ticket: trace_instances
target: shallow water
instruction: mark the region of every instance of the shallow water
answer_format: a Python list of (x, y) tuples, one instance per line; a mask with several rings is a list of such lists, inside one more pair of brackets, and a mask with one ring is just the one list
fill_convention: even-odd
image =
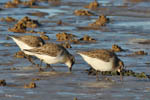
[[(73, 67), (73, 72), (68, 74), (68, 70), (65, 65), (59, 64), (54, 65), (56, 72), (50, 72), (48, 71), (39, 73), (36, 67), (31, 65), (26, 59), (19, 59), (13, 57), (14, 53), (18, 51), (19, 49), (12, 40), (5, 40), (8, 34), (22, 35), (24, 33), (17, 33), (9, 32), (8, 28), (13, 26), (15, 23), (0, 22), (0, 79), (5, 79), (8, 85), (4, 87), (0, 87), (0, 100), (50, 100), (72, 100), (76, 97), (80, 100), (109, 100), (107, 99), (116, 100), (149, 100), (150, 96), (150, 80), (146, 79), (140, 79), (138, 78), (125, 76), (123, 82), (120, 82), (119, 76), (107, 76), (113, 80), (113, 82), (101, 80), (102, 81), (97, 82), (95, 76), (88, 75), (84, 70), (89, 68), (89, 65), (84, 62), (80, 56), (76, 54), (76, 50), (83, 50), (93, 48), (103, 48), (110, 49), (113, 44), (117, 44), (127, 51), (123, 52), (117, 53), (124, 62), (127, 69), (130, 69), (136, 72), (144, 72), (148, 74), (150, 73), (149, 62), (150, 57), (149, 54), (150, 48), (149, 44), (140, 44), (137, 42), (142, 41), (149, 40), (149, 32), (150, 20), (149, 5), (150, 1), (136, 2), (128, 2), (131, 0), (97, 0), (102, 5), (96, 10), (90, 10), (98, 15), (102, 14), (102, 13), (106, 14), (111, 21), (104, 27), (100, 30), (92, 30), (80, 29), (77, 27), (86, 27), (90, 23), (96, 20), (99, 16), (76, 16), (73, 14), (74, 10), (79, 9), (85, 9), (82, 7), (92, 1), (90, 0), (80, 0), (76, 1), (70, 0), (61, 0), (61, 2), (58, 6), (54, 6), (51, 2), (43, 2), (40, 4), (46, 8), (25, 8), (21, 7), (17, 8), (3, 8), (4, 3), (11, 0), (1, 0), (0, 3), (2, 10), (0, 10), (0, 18), (8, 16), (13, 17), (19, 20), (25, 16), (38, 20), (41, 24), (43, 25), (35, 30), (45, 32), (52, 39), (46, 42), (56, 42), (56, 33), (63, 32), (71, 33), (76, 35), (80, 38), (87, 34), (97, 40), (97, 42), (83, 45), (77, 44), (72, 44), (72, 48), (68, 49), (72, 54), (76, 56), (76, 63)], [(31, 82), (33, 78), (38, 78), (42, 80), (36, 81), (37, 87), (33, 89), (25, 89), (23, 85)], [(138, 50), (143, 50), (148, 53), (148, 55), (138, 56), (124, 56)], [(48, 13), (45, 17), (32, 16), (27, 13), (36, 12), (38, 11)], [(56, 22), (62, 20), (65, 24), (61, 26), (57, 26)], [(10, 70), (11, 67), (19, 69), (17, 70)], [(40, 64), (40, 61), (36, 59), (35, 62)], [(40, 35), (38, 34), (28, 33), (30, 35)], [(99, 10), (103, 8), (106, 8), (106, 10)], [(7, 47), (6, 43), (11, 44)]]

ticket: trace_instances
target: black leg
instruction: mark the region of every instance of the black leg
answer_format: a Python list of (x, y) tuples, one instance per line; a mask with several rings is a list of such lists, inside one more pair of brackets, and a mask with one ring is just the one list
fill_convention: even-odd
[(96, 71), (96, 81), (99, 81), (99, 73), (100, 72)]
[(32, 65), (36, 65), (35, 64), (32, 59), (31, 56), (27, 55), (24, 56), (28, 59), (28, 60), (31, 64), (32, 62)]
[(49, 69), (47, 68), (51, 68), (52, 71), (55, 71), (51, 65), (49, 64), (47, 64), (46, 68)]
[(41, 67), (42, 67), (42, 64), (43, 60), (40, 60), (40, 64), (35, 65), (38, 67), (39, 71), (39, 72), (44, 71)]
[(42, 64), (43, 60), (40, 60), (40, 65), (38, 66), (42, 67)]
[(123, 78), (122, 71), (120, 71), (120, 79), (123, 83)]

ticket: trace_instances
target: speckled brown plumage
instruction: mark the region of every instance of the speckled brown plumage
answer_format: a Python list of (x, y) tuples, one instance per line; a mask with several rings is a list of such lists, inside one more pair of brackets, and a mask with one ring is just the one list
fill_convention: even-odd
[(109, 50), (105, 49), (94, 49), (96, 50), (85, 51), (81, 51), (78, 53), (84, 54), (90, 57), (101, 59), (107, 62), (109, 62), (109, 59), (115, 57), (116, 58), (117, 57), (115, 53)]
[(39, 47), (45, 44), (44, 40), (41, 38), (36, 36), (27, 35), (23, 36), (11, 36), (25, 43), (30, 46), (35, 47)]
[(52, 43), (48, 43), (40, 47), (33, 49), (27, 51), (32, 52), (43, 55), (45, 55), (43, 54), (55, 57), (59, 54), (64, 54), (65, 52), (68, 56), (69, 55), (71, 54), (62, 46), (58, 44)]

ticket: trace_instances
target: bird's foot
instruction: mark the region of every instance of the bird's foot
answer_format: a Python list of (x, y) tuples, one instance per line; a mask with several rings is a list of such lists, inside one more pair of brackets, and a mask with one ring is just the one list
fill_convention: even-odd
[(111, 82), (115, 82), (115, 80), (110, 79), (112, 78), (104, 77), (104, 80), (107, 81)]
[(50, 68), (52, 72), (56, 72), (55, 71), (51, 65), (49, 64), (47, 64), (46, 69)]
[(40, 64), (36, 64), (37, 69), (38, 67), (39, 72), (43, 72), (45, 70), (43, 69), (38, 65)]
[(44, 72), (44, 69), (40, 68), (39, 67), (39, 72)]

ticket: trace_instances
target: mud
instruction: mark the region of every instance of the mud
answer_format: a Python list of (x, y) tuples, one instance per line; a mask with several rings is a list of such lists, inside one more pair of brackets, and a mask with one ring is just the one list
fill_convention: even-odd
[(87, 10), (81, 9), (79, 10), (75, 10), (74, 13), (76, 16), (94, 16), (94, 13), (91, 12)]
[(36, 0), (23, 1), (21, 0), (11, 0), (13, 1), (8, 1), (7, 4), (6, 2), (4, 7), (7, 8), (16, 8), (22, 5), (25, 6), (30, 6), (30, 7), (34, 5), (36, 5)]
[(43, 17), (48, 15), (48, 13), (42, 12), (34, 12), (30, 13), (26, 13), (29, 15), (34, 16)]
[(25, 33), (27, 28), (35, 28), (39, 26), (40, 26), (39, 22), (35, 20), (30, 19), (28, 16), (25, 16), (25, 17), (18, 21), (17, 24), (15, 24), (13, 28), (9, 28), (8, 30), (12, 32), (18, 32)]
[(94, 22), (88, 25), (91, 26), (105, 26), (107, 22), (108, 23), (109, 22), (109, 18), (105, 17), (107, 16), (102, 15), (100, 16), (99, 17), (95, 22)]
[(4, 80), (0, 80), (0, 86), (6, 86), (6, 81)]
[[(150, 81), (149, 77), (150, 69), (149, 67), (150, 63), (150, 57), (149, 53), (150, 49), (149, 28), (150, 24), (150, 0), (99, 0), (95, 1), (85, 0), (18, 0), (0, 0), (0, 75), (0, 79), (6, 81), (2, 81), (2, 84), (6, 82), (5, 86), (0, 86), (0, 100), (50, 100), (48, 99), (57, 100), (103, 100), (149, 100), (150, 96)], [(20, 50), (13, 40), (8, 38), (8, 35), (33, 35), (40, 36), (44, 35), (46, 42), (55, 42), (64, 45), (71, 54), (75, 56), (76, 61), (72, 68), (72, 73), (68, 72), (68, 67), (64, 64), (54, 64), (50, 65), (55, 69), (55, 72), (50, 69), (45, 67), (47, 65), (43, 62), (41, 67), (45, 72), (39, 72), (37, 66), (32, 64), (25, 59), (21, 59), (25, 56), (17, 55), (22, 58), (15, 58), (13, 54)], [(101, 81), (97, 81), (94, 72), (89, 75), (90, 71), (84, 71), (90, 67), (77, 53), (77, 51), (96, 49), (113, 49), (117, 51), (116, 54), (124, 63), (125, 67), (123, 74), (123, 80), (121, 83), (119, 73), (115, 72), (102, 72), (99, 76)], [(40, 65), (40, 59), (32, 59), (36, 64)], [(20, 21), (26, 16), (27, 16), (26, 20)], [(26, 83), (27, 88), (23, 88)], [(12, 29), (11, 31), (7, 29)], [(123, 52), (120, 48), (124, 50)], [(76, 10), (77, 16), (75, 13)]]
[(50, 40), (50, 38), (46, 35), (40, 35), (40, 37), (44, 40)]
[(28, 83), (30, 84), (26, 84), (25, 83), (24, 88), (36, 88), (37, 87), (36, 83), (32, 82)]
[(76, 36), (75, 35), (63, 32), (62, 33), (58, 33), (57, 32), (56, 37), (58, 41), (63, 41), (74, 40), (74, 39)]
[(16, 22), (18, 20), (14, 19), (16, 18), (10, 17), (7, 16), (6, 18), (2, 18), (0, 19), (1, 21), (10, 22)]
[(117, 52), (126, 51), (124, 50), (119, 46), (115, 44), (114, 45), (113, 43), (112, 48), (111, 50), (115, 52)]
[[(123, 69), (121, 73), (123, 76), (130, 76), (139, 78), (143, 78), (150, 79), (150, 75), (147, 74), (143, 72), (139, 73), (135, 72), (131, 70), (129, 70)], [(112, 71), (108, 71), (104, 72), (100, 72), (98, 73), (102, 75), (113, 76), (118, 76), (116, 75), (120, 76), (120, 73), (116, 71), (110, 72)], [(87, 75), (96, 75), (96, 70), (95, 70), (91, 68), (85, 71), (89, 74)]]
[(65, 48), (72, 48), (71, 44), (69, 42), (65, 42), (60, 44)]
[(149, 54), (143, 51), (137, 51), (133, 53), (136, 55), (146, 55)]
[(98, 0), (94, 0), (94, 2), (92, 2), (85, 6), (85, 8), (94, 9), (98, 8), (100, 6), (98, 2), (96, 1)]
[(14, 56), (14, 57), (19, 58), (26, 58), (27, 55), (22, 51), (19, 51), (15, 53)]
[(82, 41), (95, 42), (96, 42), (96, 39), (93, 38), (87, 35), (84, 35), (83, 38), (78, 39), (81, 41)]

